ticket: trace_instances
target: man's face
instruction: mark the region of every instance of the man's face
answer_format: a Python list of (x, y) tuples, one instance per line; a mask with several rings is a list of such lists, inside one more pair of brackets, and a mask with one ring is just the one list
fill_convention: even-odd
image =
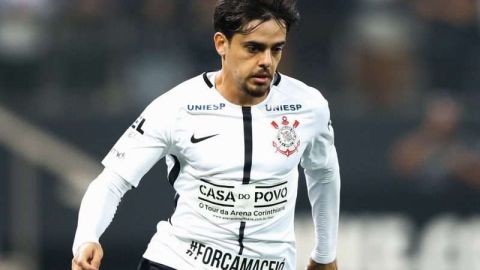
[(232, 79), (237, 89), (241, 91), (240, 95), (249, 96), (255, 98), (263, 97), (269, 92), (271, 83), (282, 55), (282, 51), (286, 41), (286, 29), (284, 25), (275, 20), (271, 20), (261, 23), (257, 19), (248, 24), (246, 29), (257, 26), (255, 29), (247, 34), (235, 34), (230, 41), (226, 41), (223, 62), (223, 69)]

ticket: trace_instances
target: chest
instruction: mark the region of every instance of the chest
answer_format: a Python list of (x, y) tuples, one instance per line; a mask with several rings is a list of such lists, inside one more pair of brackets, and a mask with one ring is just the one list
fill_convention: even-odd
[(187, 113), (179, 119), (172, 135), (175, 141), (174, 154), (184, 161), (184, 165), (210, 176), (221, 174), (221, 177), (234, 178), (241, 178), (248, 169), (252, 179), (262, 179), (281, 178), (296, 168), (305, 149), (313, 135), (313, 128), (314, 122), (312, 116), (308, 113), (299, 113), (271, 112), (263, 110), (236, 108), (239, 110), (211, 113)]

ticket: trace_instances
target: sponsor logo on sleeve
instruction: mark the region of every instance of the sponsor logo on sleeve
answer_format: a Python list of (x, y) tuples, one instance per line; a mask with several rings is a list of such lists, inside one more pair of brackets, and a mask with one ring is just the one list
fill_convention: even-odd
[(143, 135), (144, 134), (144, 130), (142, 128), (146, 120), (144, 117), (141, 116), (130, 126), (134, 129), (139, 133)]
[(121, 152), (115, 148), (113, 148), (110, 150), (110, 154), (117, 158), (118, 159), (124, 159), (126, 154), (124, 153), (126, 152)]

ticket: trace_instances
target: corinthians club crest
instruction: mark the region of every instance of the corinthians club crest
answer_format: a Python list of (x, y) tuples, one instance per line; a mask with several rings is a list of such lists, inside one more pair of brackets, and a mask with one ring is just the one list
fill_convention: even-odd
[(276, 138), (273, 142), (273, 146), (276, 148), (276, 152), (278, 152), (288, 157), (297, 151), (297, 150), (300, 145), (300, 141), (297, 136), (295, 129), (301, 124), (296, 120), (295, 120), (291, 126), (286, 116), (283, 116), (282, 119), (281, 126), (274, 121), (270, 122), (274, 128), (278, 130)]

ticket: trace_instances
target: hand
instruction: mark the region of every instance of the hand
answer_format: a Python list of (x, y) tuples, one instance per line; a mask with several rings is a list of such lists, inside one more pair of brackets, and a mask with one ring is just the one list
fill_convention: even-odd
[(331, 263), (325, 264), (316, 263), (316, 262), (311, 259), (310, 259), (308, 264), (306, 268), (306, 270), (335, 270), (339, 269), (337, 267), (336, 260)]
[(100, 244), (92, 242), (88, 242), (80, 246), (77, 252), (72, 260), (72, 270), (99, 270), (100, 264), (103, 257), (103, 250)]

